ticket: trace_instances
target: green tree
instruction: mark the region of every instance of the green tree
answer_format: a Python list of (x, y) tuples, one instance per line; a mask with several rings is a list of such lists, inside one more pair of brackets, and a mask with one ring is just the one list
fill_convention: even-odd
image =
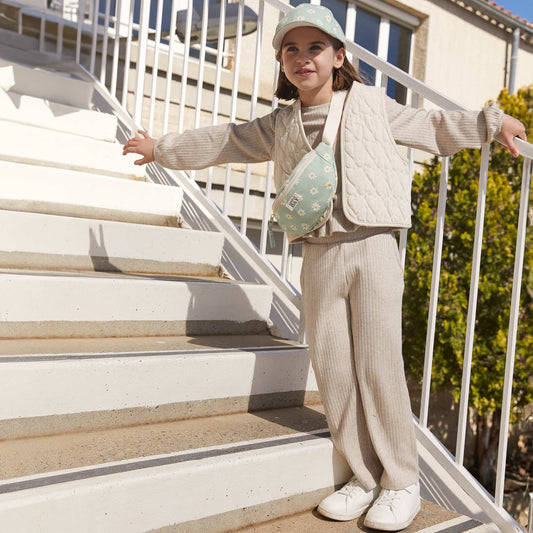
[[(474, 464), (468, 465), (486, 486), (491, 486), (494, 475), (494, 462), (499, 430), (518, 218), (523, 158), (514, 158), (496, 141), (492, 146), (488, 183), (472, 370), (472, 380), (469, 405), (476, 421), (473, 430), (476, 441)], [(463, 150), (454, 156), (450, 169), (435, 342), (433, 370), (433, 389), (445, 388), (451, 390), (457, 402), (460, 395), (476, 215), (480, 159), (480, 150)], [(404, 308), (404, 352), (407, 371), (417, 379), (421, 379), (423, 366), (440, 174), (440, 161), (436, 157), (422, 172), (415, 175), (413, 183), (413, 226), (408, 243), (406, 265)], [(514, 409), (533, 402), (533, 234), (529, 226), (527, 234), (526, 255), (522, 285), (519, 328), (517, 342), (513, 397)], [(533, 132), (533, 85), (511, 96), (505, 88), (498, 96), (498, 105), (507, 113), (521, 120), (529, 133)]]

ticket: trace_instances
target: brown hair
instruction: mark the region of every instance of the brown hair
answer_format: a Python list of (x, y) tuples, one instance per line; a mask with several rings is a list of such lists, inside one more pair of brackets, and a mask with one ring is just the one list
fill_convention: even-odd
[[(364, 83), (361, 77), (351, 62), (345, 56), (342, 66), (338, 69), (334, 69), (333, 74), (333, 83), (332, 87), (334, 91), (345, 90), (349, 90), (354, 82)], [(277, 86), (275, 93), (276, 97), (283, 100), (291, 100), (299, 97), (298, 89), (289, 81), (284, 72), (280, 68)], [(331, 39), (333, 48), (337, 51), (344, 46), (338, 39)], [(281, 54), (281, 50), (276, 53), (276, 57), (280, 62)]]

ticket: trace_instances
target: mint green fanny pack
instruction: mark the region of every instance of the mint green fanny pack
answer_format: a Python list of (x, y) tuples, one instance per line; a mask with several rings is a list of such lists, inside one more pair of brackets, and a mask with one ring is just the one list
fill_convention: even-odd
[(317, 147), (306, 154), (299, 162), (287, 178), (277, 194), (272, 207), (273, 213), (269, 223), (270, 234), (272, 234), (272, 224), (275, 219), (283, 231), (294, 236), (302, 236), (322, 226), (330, 217), (333, 206), (333, 198), (336, 191), (338, 179), (334, 153), (332, 147), (334, 143), (342, 114), (344, 100), (346, 92), (334, 92), (322, 137), (324, 139)]

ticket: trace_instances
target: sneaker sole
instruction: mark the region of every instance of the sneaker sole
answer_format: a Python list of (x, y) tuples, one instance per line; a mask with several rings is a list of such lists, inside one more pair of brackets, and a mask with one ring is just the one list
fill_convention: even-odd
[(409, 518), (403, 522), (399, 523), (383, 523), (371, 521), (366, 518), (364, 522), (364, 526), (374, 529), (385, 531), (396, 531), (404, 529), (408, 527), (412, 522), (419, 512), (421, 508), (420, 502), (418, 506)]
[(339, 514), (333, 513), (323, 508), (319, 505), (317, 508), (318, 512), (322, 515), (333, 520), (340, 521), (349, 521), (359, 517), (368, 511), (370, 505), (364, 507), (349, 515), (343, 514)]

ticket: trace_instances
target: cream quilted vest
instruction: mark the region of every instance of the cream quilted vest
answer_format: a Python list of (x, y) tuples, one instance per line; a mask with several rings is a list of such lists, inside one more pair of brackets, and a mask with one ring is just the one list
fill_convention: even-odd
[[(340, 138), (341, 146), (341, 169), (343, 211), (348, 220), (358, 225), (403, 228), (411, 227), (411, 200), (410, 196), (411, 180), (408, 161), (400, 152), (392, 136), (385, 110), (385, 89), (354, 83), (347, 96), (341, 126)], [(300, 160), (311, 148), (306, 138), (301, 118), (299, 99), (290, 106), (280, 111), (276, 117), (274, 158), (275, 162), (274, 181), (278, 190), (285, 179)]]

